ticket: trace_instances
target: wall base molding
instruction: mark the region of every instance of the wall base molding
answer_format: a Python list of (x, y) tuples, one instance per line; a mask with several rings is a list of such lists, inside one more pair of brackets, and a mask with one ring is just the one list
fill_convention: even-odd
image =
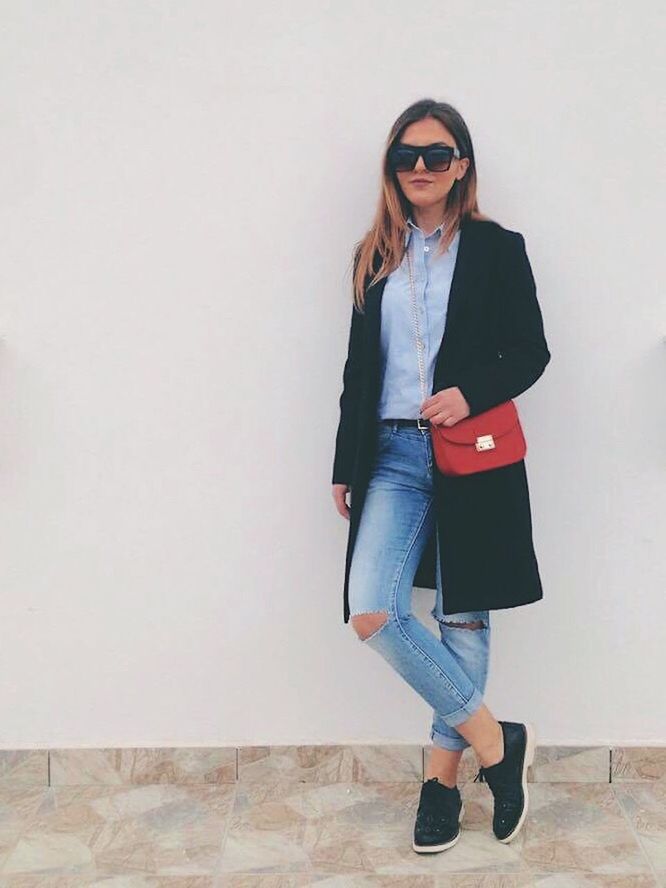
[[(352, 744), (348, 745), (287, 745), (281, 746), (84, 748), (17, 750), (0, 750), (0, 784), (54, 786), (78, 785), (217, 784), (274, 780), (313, 783), (358, 782), (422, 782), (425, 778), (431, 746), (415, 745)], [(666, 746), (642, 747), (590, 747), (538, 746), (527, 776), (530, 782), (608, 782), (662, 781), (666, 779)], [(467, 746), (462, 755), (459, 770), (459, 784), (473, 779), (478, 768), (478, 760), (472, 748)]]

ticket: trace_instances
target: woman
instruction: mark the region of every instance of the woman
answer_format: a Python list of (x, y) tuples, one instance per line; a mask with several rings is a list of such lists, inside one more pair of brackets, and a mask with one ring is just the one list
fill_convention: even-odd
[[(535, 732), (530, 724), (496, 720), (483, 702), (489, 655), (490, 611), (539, 601), (543, 595), (534, 548), (525, 461), (457, 477), (440, 473), (434, 460), (430, 424), (450, 426), (521, 394), (541, 376), (550, 359), (533, 277), (523, 237), (478, 212), (474, 155), (470, 132), (453, 106), (426, 98), (408, 107), (391, 128), (384, 155), (382, 188), (374, 224), (354, 250), (354, 297), (333, 468), (333, 496), (339, 513), (349, 519), (344, 591), (344, 623), (351, 622), (359, 638), (381, 655), (433, 707), (432, 750), (415, 820), (413, 848), (419, 852), (441, 851), (458, 841), (463, 807), (456, 779), (463, 748), (471, 745), (481, 763), (475, 780), (487, 781), (494, 798), (493, 831), (499, 841), (510, 842), (524, 824), (528, 803), (526, 774), (535, 752)], [(439, 639), (411, 613), (412, 585), (436, 589), (432, 616), (438, 621)]]

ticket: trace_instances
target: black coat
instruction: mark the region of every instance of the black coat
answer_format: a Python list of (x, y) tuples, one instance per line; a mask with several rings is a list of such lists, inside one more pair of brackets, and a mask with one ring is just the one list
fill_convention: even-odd
[[(490, 220), (475, 220), (463, 219), (443, 338), (437, 355), (432, 393), (457, 385), (470, 406), (470, 417), (521, 394), (541, 376), (550, 359), (535, 284), (522, 235)], [(414, 578), (414, 586), (435, 589), (436, 532), (439, 537), (445, 615), (473, 610), (509, 608), (541, 600), (543, 593), (533, 542), (530, 504), (525, 459), (511, 465), (462, 476), (446, 476), (433, 468), (436, 521)], [(382, 294), (387, 277), (370, 287), (366, 284), (364, 313), (352, 307), (347, 359), (345, 364), (332, 481), (350, 485), (350, 510), (343, 597), (344, 624), (349, 621), (348, 585), (351, 559), (373, 461), (380, 385), (380, 331)]]

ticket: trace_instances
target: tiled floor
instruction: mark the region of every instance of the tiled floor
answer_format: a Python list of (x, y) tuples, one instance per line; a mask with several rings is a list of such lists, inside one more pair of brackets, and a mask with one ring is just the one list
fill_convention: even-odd
[(369, 886), (488, 888), (603, 886), (610, 888), (666, 888), (666, 749), (538, 749), (529, 782), (530, 807), (526, 825), (512, 844), (501, 844), (491, 834), (492, 798), (488, 786), (472, 782), (477, 762), (471, 749), (464, 753), (459, 782), (465, 805), (462, 836), (453, 848), (436, 855), (418, 855), (411, 850), (413, 822), (423, 773), (422, 747), (339, 747), (321, 746), (206, 750), (64, 750), (0, 753), (0, 888), (56, 888), (166, 886), (170, 888), (267, 888)]

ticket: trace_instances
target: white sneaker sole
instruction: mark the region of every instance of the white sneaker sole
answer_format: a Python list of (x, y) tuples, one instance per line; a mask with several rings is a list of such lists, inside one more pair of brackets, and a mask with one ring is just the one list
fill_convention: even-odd
[(521, 816), (512, 832), (507, 836), (497, 840), (503, 843), (508, 843), (513, 840), (523, 826), (527, 815), (529, 798), (528, 794), (527, 773), (528, 767), (534, 760), (536, 744), (535, 733), (535, 729), (531, 723), (525, 723), (527, 738), (526, 747), (522, 772), (522, 787), (524, 795), (524, 807)]
[[(458, 833), (453, 839), (448, 842), (437, 845), (418, 846), (413, 840), (412, 849), (418, 853), (436, 853), (447, 849), (456, 844), (460, 837), (461, 832), (460, 829)], [(464, 802), (461, 806), (459, 817), (459, 823), (461, 822), (464, 814)]]

